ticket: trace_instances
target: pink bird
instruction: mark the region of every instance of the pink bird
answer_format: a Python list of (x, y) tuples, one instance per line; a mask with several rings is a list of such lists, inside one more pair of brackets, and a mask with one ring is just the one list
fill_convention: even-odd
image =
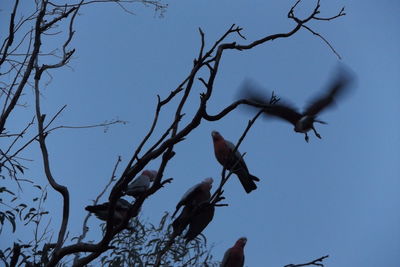
[(199, 205), (193, 210), (192, 214), (189, 219), (188, 224), (189, 224), (189, 228), (184, 237), (187, 241), (187, 242), (194, 239), (195, 238), (203, 231), (212, 220), (214, 215), (215, 209), (214, 204), (210, 203), (207, 201), (208, 202), (204, 202)]
[(172, 217), (178, 212), (181, 206), (185, 206), (180, 215), (174, 220), (173, 225), (174, 232), (179, 235), (187, 226), (190, 222), (190, 219), (193, 215), (195, 209), (201, 204), (208, 201), (211, 196), (210, 191), (212, 187), (213, 179), (211, 178), (206, 178), (201, 182), (192, 187), (186, 192), (178, 203), (175, 211)]
[(245, 258), (244, 253), (244, 247), (247, 241), (247, 237), (242, 237), (237, 240), (234, 246), (228, 249), (225, 253), (221, 264), (220, 267), (243, 267), (244, 265)]
[[(113, 220), (114, 220), (116, 224), (119, 224), (123, 219), (126, 215), (128, 211), (132, 206), (129, 202), (124, 199), (119, 199), (116, 204)], [(86, 210), (90, 212), (95, 214), (96, 217), (100, 219), (100, 220), (107, 221), (108, 216), (109, 202), (108, 202), (98, 205), (90, 205), (85, 207)]]
[(153, 170), (144, 170), (141, 175), (134, 179), (127, 187), (125, 194), (129, 195), (135, 198), (139, 197), (142, 193), (149, 189), (151, 182), (153, 182), (157, 175), (157, 171)]
[(187, 190), (178, 203), (176, 207), (176, 209), (172, 217), (174, 217), (176, 213), (177, 213), (181, 206), (193, 206), (193, 207), (199, 204), (208, 200), (211, 196), (210, 191), (212, 187), (213, 179), (214, 178), (206, 178), (200, 183), (199, 183)]
[(251, 175), (239, 151), (236, 150), (235, 154), (232, 153), (235, 147), (230, 141), (224, 139), (217, 131), (213, 131), (212, 134), (215, 155), (218, 161), (222, 166), (231, 171), (237, 175), (243, 187), (247, 193), (249, 193), (257, 188), (257, 187), (254, 181), (261, 181), (258, 177)]

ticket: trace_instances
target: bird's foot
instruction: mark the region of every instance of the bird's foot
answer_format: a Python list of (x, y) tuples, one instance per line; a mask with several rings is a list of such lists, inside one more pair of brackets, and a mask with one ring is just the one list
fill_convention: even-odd
[(309, 138), (307, 134), (305, 136), (305, 141), (308, 143), (309, 142)]
[(322, 139), (320, 135), (313, 126), (312, 129), (314, 133), (316, 136), (317, 137), (320, 139)]

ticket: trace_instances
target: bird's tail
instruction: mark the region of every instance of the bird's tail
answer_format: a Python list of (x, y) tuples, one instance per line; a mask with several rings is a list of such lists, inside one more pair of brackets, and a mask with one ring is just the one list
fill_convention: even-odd
[(238, 177), (242, 185), (246, 192), (247, 193), (249, 193), (254, 190), (258, 188), (257, 187), (254, 181), (259, 181), (260, 179), (256, 177), (251, 175), (246, 171), (242, 169), (235, 173)]
[(327, 122), (319, 120), (315, 120), (313, 121), (321, 124), (327, 124)]

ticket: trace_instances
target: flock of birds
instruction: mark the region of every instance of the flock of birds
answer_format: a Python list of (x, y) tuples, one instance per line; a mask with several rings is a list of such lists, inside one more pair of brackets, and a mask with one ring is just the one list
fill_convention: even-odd
[[(333, 105), (336, 99), (344, 94), (350, 83), (350, 75), (346, 75), (345, 71), (341, 71), (325, 93), (317, 98), (308, 105), (302, 113), (298, 112), (295, 108), (286, 102), (281, 100), (277, 103), (273, 104), (269, 104), (268, 96), (258, 88), (247, 83), (242, 88), (242, 92), (243, 98), (256, 105), (249, 104), (249, 108), (260, 110), (260, 103), (262, 106), (262, 110), (266, 116), (273, 116), (291, 123), (294, 127), (294, 131), (305, 134), (305, 141), (309, 141), (308, 133), (311, 129), (319, 139), (321, 137), (314, 127), (314, 123), (326, 123), (316, 118), (320, 112)], [(188, 189), (177, 204), (175, 211), (172, 216), (173, 219), (178, 212), (183, 207), (182, 211), (172, 224), (174, 236), (181, 235), (184, 230), (188, 228), (184, 236), (187, 242), (197, 237), (213, 219), (215, 209), (215, 205), (210, 202), (213, 178), (206, 178), (201, 182)], [(256, 182), (261, 180), (250, 173), (240, 152), (235, 149), (235, 145), (226, 139), (217, 131), (213, 131), (211, 134), (213, 142), (215, 156), (217, 160), (222, 166), (236, 175), (240, 182), (246, 193), (249, 193), (257, 188)], [(247, 241), (246, 237), (240, 237), (233, 246), (225, 252), (221, 265), (221, 267), (243, 267), (245, 258), (244, 253), (244, 247)], [(144, 170), (142, 174), (132, 181), (127, 187), (124, 193), (135, 198), (139, 196), (148, 189), (157, 175), (157, 171), (151, 170)], [(120, 223), (132, 205), (127, 200), (120, 198), (117, 203), (113, 219), (117, 225)], [(109, 202), (100, 205), (86, 206), (86, 210), (93, 213), (101, 220), (107, 220), (108, 214)]]

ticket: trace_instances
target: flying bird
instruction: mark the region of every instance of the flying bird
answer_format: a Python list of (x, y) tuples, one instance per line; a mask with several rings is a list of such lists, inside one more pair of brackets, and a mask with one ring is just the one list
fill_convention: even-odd
[(267, 115), (275, 116), (292, 124), (295, 132), (304, 133), (306, 142), (308, 142), (309, 138), (307, 132), (312, 130), (317, 137), (321, 139), (321, 137), (314, 127), (314, 123), (326, 124), (327, 123), (316, 118), (324, 110), (334, 105), (336, 100), (347, 91), (352, 80), (353, 80), (351, 75), (343, 69), (340, 69), (338, 74), (330, 84), (325, 92), (312, 100), (301, 114), (294, 106), (282, 100), (274, 104), (269, 104), (267, 94), (263, 93), (261, 89), (256, 87), (253, 83), (246, 82), (241, 89), (241, 95), (246, 99), (257, 104), (261, 104), (265, 105), (264, 112)]
[(246, 192), (249, 193), (257, 188), (255, 181), (261, 181), (258, 177), (251, 175), (242, 157), (242, 156), (237, 149), (233, 155), (235, 147), (230, 141), (224, 139), (219, 132), (213, 130), (212, 136), (214, 147), (215, 156), (218, 161), (222, 166), (236, 174)]
[[(132, 206), (129, 202), (124, 199), (118, 199), (115, 209), (113, 220), (118, 224), (122, 221), (127, 212)], [(85, 207), (85, 210), (90, 211), (88, 212), (94, 213), (97, 218), (104, 221), (107, 221), (108, 216), (109, 202), (108, 202), (98, 205), (90, 205)]]
[(247, 237), (242, 237), (237, 240), (234, 246), (228, 249), (225, 253), (221, 264), (220, 267), (243, 267), (244, 265), (245, 258), (244, 253), (244, 247), (247, 241)]
[(184, 207), (180, 215), (174, 220), (173, 225), (174, 232), (178, 235), (188, 226), (190, 218), (192, 217), (194, 211), (201, 203), (208, 202), (211, 196), (210, 191), (212, 187), (213, 179), (211, 178), (206, 178), (201, 182), (192, 187), (186, 192), (178, 203), (175, 211), (172, 216), (173, 218), (182, 206)]
[(132, 181), (127, 187), (125, 194), (133, 197), (136, 198), (144, 192), (149, 189), (150, 185), (150, 183), (154, 181), (154, 180), (157, 175), (157, 171), (153, 170), (146, 170), (142, 172), (142, 174)]

